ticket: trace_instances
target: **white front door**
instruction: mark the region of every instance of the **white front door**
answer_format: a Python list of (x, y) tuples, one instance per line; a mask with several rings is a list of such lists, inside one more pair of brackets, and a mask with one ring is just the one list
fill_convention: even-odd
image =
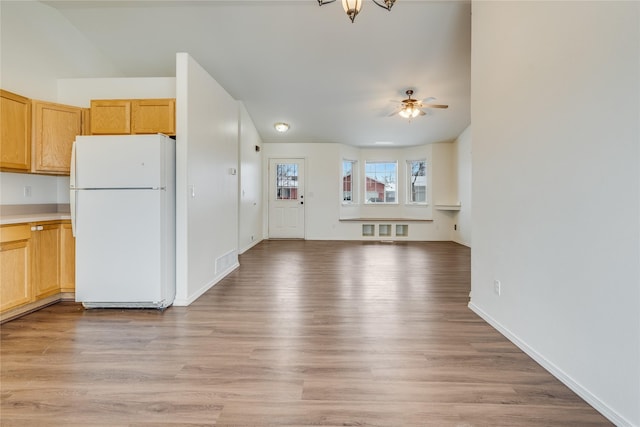
[(304, 185), (304, 159), (270, 159), (269, 168), (269, 238), (305, 238)]

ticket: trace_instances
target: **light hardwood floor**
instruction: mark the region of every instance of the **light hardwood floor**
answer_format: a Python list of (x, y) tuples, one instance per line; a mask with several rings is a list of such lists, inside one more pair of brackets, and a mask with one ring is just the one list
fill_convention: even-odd
[(162, 313), (152, 310), (86, 310), (74, 303), (60, 303), (1, 326), (1, 426), (336, 426), (582, 426), (609, 425), (608, 421), (467, 308), (470, 285), (470, 249), (450, 242), (402, 243), (303, 241), (264, 241), (240, 257), (241, 267), (188, 307), (172, 307)]

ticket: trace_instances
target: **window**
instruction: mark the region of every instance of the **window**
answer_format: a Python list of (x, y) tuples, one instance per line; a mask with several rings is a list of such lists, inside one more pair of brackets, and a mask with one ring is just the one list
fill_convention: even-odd
[(355, 203), (357, 195), (356, 197), (355, 191), (357, 187), (356, 172), (357, 171), (356, 164), (358, 162), (351, 160), (343, 160), (342, 165), (342, 203), (345, 204)]
[(365, 162), (365, 203), (371, 204), (386, 203), (397, 203), (396, 197), (397, 185), (397, 162)]
[(276, 185), (277, 193), (277, 200), (298, 200), (298, 165), (295, 163), (279, 163), (277, 166), (277, 175), (276, 177), (277, 181)]
[(418, 160), (416, 161), (412, 160), (407, 162), (407, 173), (408, 177), (407, 196), (409, 204), (426, 204), (427, 202), (426, 160)]

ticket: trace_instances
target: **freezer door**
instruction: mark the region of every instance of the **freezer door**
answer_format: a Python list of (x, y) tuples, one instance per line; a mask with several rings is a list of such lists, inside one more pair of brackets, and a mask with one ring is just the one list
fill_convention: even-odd
[[(157, 302), (170, 298), (172, 303), (175, 293), (175, 275), (168, 274), (172, 269), (168, 269), (166, 263), (174, 262), (175, 258), (167, 258), (167, 245), (171, 240), (171, 236), (167, 236), (166, 214), (164, 213), (165, 191), (159, 190), (78, 190), (76, 198), (76, 302), (110, 303)], [(167, 288), (173, 291), (171, 295), (167, 295)]]
[(134, 135), (130, 136), (80, 136), (75, 139), (75, 178), (70, 184), (77, 189), (112, 188), (160, 188), (166, 186), (165, 177), (165, 169), (166, 165), (164, 159), (165, 147), (171, 140), (163, 135)]

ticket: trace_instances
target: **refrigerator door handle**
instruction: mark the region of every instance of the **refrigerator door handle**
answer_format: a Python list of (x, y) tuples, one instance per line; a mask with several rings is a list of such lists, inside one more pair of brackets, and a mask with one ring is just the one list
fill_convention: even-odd
[(70, 166), (70, 188), (74, 189), (75, 187), (76, 189), (76, 142), (74, 141), (72, 145), (71, 159)]
[(75, 189), (76, 185), (75, 181), (76, 173), (76, 145), (75, 140), (72, 146), (71, 158), (70, 171), (70, 209), (71, 217), (72, 233), (73, 237), (76, 237), (75, 225), (76, 219), (76, 193)]
[(77, 194), (76, 190), (72, 189), (70, 191), (70, 209), (71, 219), (72, 233), (73, 237), (76, 237), (76, 224), (77, 218), (76, 220), (77, 210), (77, 199), (76, 201)]

